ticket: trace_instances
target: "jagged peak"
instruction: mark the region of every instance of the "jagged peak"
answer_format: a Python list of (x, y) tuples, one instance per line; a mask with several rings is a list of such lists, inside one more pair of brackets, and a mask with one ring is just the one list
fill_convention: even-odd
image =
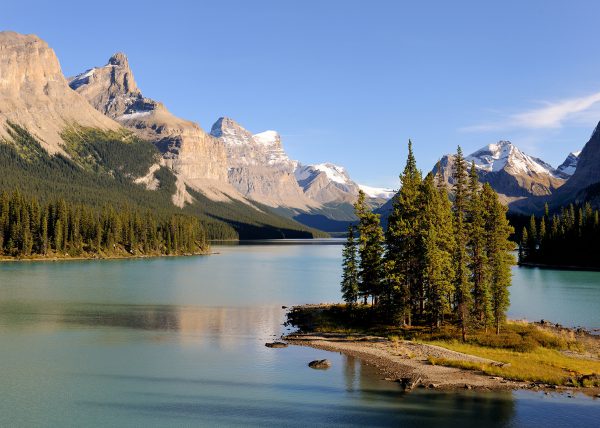
[(127, 57), (125, 53), (121, 52), (118, 52), (113, 55), (109, 58), (108, 65), (122, 66), (123, 67), (129, 68), (128, 58)]

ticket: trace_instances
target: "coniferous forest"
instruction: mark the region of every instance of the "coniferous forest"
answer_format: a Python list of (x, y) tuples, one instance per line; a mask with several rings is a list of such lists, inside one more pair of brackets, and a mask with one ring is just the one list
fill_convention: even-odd
[(452, 202), (438, 166), (436, 175), (429, 173), (423, 178), (417, 167), (409, 140), (409, 155), (404, 170), (400, 177), (402, 186), (394, 201), (393, 209), (385, 233), (380, 224), (379, 215), (372, 212), (365, 203), (365, 195), (361, 192), (355, 206), (359, 221), (357, 226), (349, 228), (347, 241), (343, 251), (343, 263), (342, 294), (350, 309), (370, 304), (373, 312), (389, 323), (405, 325), (428, 325), (434, 328), (446, 323), (453, 323), (459, 326), (464, 340), (470, 328), (494, 328), (498, 334), (509, 305), (510, 267), (515, 262), (511, 252), (516, 246), (508, 239), (513, 231), (507, 220), (507, 208), (501, 204), (496, 194), (488, 184), (480, 185), (475, 167), (469, 168), (459, 146), (453, 173)]
[(110, 205), (101, 208), (69, 203), (62, 199), (41, 205), (36, 198), (26, 198), (16, 190), (11, 196), (5, 192), (0, 194), (0, 256), (17, 257), (50, 256), (85, 257), (98, 256), (103, 257), (141, 255), (174, 255), (203, 253), (208, 249), (205, 233), (198, 219), (192, 216), (176, 215), (160, 218), (149, 211), (143, 212), (126, 208), (117, 211)]
[(570, 205), (561, 209), (559, 213), (551, 215), (546, 205), (544, 215), (537, 219), (533, 214), (529, 220), (529, 224), (523, 227), (519, 248), (519, 263), (524, 264), (543, 265), (567, 267), (600, 268), (600, 212), (592, 208), (591, 204), (587, 203), (582, 206)]

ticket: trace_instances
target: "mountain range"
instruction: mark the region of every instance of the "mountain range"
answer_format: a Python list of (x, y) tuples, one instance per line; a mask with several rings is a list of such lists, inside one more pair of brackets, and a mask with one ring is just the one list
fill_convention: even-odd
[[(84, 97), (95, 108), (145, 140), (152, 142), (162, 154), (161, 164), (169, 167), (176, 174), (178, 193), (173, 196), (174, 203), (180, 207), (194, 200), (186, 189), (193, 189), (216, 201), (225, 202), (229, 199), (254, 201), (269, 207), (282, 216), (295, 219), (307, 225), (330, 231), (344, 230), (348, 223), (355, 220), (351, 205), (358, 194), (359, 186), (353, 182), (343, 168), (329, 163), (316, 165), (303, 165), (298, 161), (290, 159), (284, 150), (279, 133), (271, 130), (253, 134), (231, 118), (221, 117), (213, 124), (209, 134), (202, 130), (198, 124), (175, 117), (160, 102), (144, 97), (137, 85), (125, 54), (117, 53), (111, 57), (106, 65), (92, 68), (69, 79), (70, 87)], [(383, 203), (389, 195), (384, 188), (369, 200), (374, 207)], [(326, 171), (344, 171), (342, 180)], [(148, 170), (147, 182), (152, 183), (152, 172)]]
[[(371, 187), (354, 182), (345, 168), (329, 162), (306, 164), (288, 157), (279, 133), (272, 129), (254, 134), (230, 117), (220, 117), (206, 133), (197, 123), (175, 116), (159, 101), (146, 97), (138, 86), (126, 55), (117, 52), (102, 66), (90, 68), (71, 78), (65, 78), (53, 50), (37, 36), (0, 31), (0, 142), (0, 163), (15, 173), (19, 178), (3, 176), (0, 180), (2, 188), (18, 185), (41, 195), (49, 194), (84, 200), (96, 198), (95, 203), (109, 202), (115, 189), (142, 207), (193, 212), (203, 218), (214, 237), (295, 236), (319, 235), (315, 229), (333, 232), (343, 231), (355, 218), (352, 205), (361, 189), (366, 193), (371, 206), (384, 215), (391, 209), (393, 190)], [(570, 153), (557, 169), (538, 158), (526, 154), (509, 141), (502, 141), (488, 145), (465, 157), (476, 168), (481, 181), (490, 183), (513, 212), (524, 213), (540, 210), (545, 202), (557, 207), (563, 203), (600, 200), (600, 174), (595, 166), (600, 162), (600, 135), (597, 127), (582, 151)], [(448, 185), (452, 184), (453, 155), (444, 155), (437, 166)], [(74, 192), (68, 186), (82, 186), (88, 184)]]

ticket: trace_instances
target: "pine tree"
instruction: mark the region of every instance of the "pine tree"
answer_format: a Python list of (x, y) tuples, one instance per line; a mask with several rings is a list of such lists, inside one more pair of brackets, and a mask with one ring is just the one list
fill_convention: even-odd
[(462, 153), (462, 149), (458, 147), (454, 162), (453, 178), (454, 180), (453, 189), (455, 198), (454, 201), (454, 227), (456, 243), (454, 257), (454, 265), (455, 277), (454, 281), (455, 293), (455, 303), (461, 328), (462, 340), (465, 341), (468, 327), (471, 302), (468, 262), (468, 257), (466, 249), (468, 240), (466, 219), (465, 218), (468, 201), (468, 180), (465, 161)]
[(379, 215), (373, 213), (365, 201), (366, 196), (364, 192), (360, 189), (358, 199), (355, 205), (356, 214), (359, 220), (358, 226), (359, 236), (359, 293), (366, 303), (370, 295), (373, 304), (377, 304), (380, 294), (381, 296), (384, 274), (383, 264), (384, 242), (383, 232), (380, 225)]
[(419, 205), (421, 174), (417, 167), (412, 148), (412, 143), (409, 139), (407, 161), (403, 172), (400, 177), (401, 187), (393, 202), (393, 208), (388, 220), (388, 227), (386, 233), (386, 260), (385, 264), (391, 284), (395, 291), (396, 308), (405, 323), (411, 324), (413, 310), (416, 305), (418, 290), (421, 284), (422, 264), (422, 243), (420, 239), (419, 220), (420, 214)]
[(468, 190), (469, 194), (469, 200), (467, 208), (469, 268), (471, 273), (472, 293), (472, 311), (475, 318), (480, 326), (486, 327), (489, 319), (490, 306), (489, 305), (489, 278), (488, 259), (485, 250), (485, 230), (484, 209), (482, 195), (479, 189), (479, 183), (478, 176), (474, 162), (473, 162), (470, 169)]
[(354, 234), (354, 226), (350, 225), (348, 229), (347, 240), (342, 253), (343, 259), (343, 274), (341, 286), (343, 300), (351, 305), (357, 302), (359, 293), (358, 274), (357, 246)]
[(428, 174), (422, 185), (422, 214), (423, 220), (422, 224), (424, 249), (422, 280), (424, 297), (431, 326), (439, 327), (444, 317), (450, 310), (452, 291), (453, 268), (452, 259), (454, 248), (454, 239), (452, 225), (452, 214), (451, 207), (446, 190), (440, 186), (439, 181), (437, 189), (432, 174)]
[(514, 245), (509, 238), (514, 231), (506, 216), (507, 208), (499, 202), (498, 196), (487, 182), (483, 188), (483, 198), (485, 202), (486, 224), (486, 249), (490, 265), (490, 302), (492, 315), (497, 335), (500, 331), (500, 325), (504, 321), (509, 304), (509, 293), (508, 288), (511, 284), (511, 267), (514, 263), (513, 251)]

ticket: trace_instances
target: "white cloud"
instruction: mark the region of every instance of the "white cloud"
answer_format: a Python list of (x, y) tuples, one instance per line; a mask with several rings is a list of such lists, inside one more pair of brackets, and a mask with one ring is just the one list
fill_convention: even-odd
[(498, 121), (469, 126), (461, 128), (461, 131), (470, 132), (482, 132), (507, 129), (525, 128), (528, 129), (543, 129), (560, 128), (567, 122), (586, 122), (600, 119), (600, 112), (596, 111), (600, 102), (600, 92), (583, 97), (567, 99), (556, 102), (544, 102), (545, 106), (540, 108), (530, 110), (520, 113), (510, 115), (504, 119)]

